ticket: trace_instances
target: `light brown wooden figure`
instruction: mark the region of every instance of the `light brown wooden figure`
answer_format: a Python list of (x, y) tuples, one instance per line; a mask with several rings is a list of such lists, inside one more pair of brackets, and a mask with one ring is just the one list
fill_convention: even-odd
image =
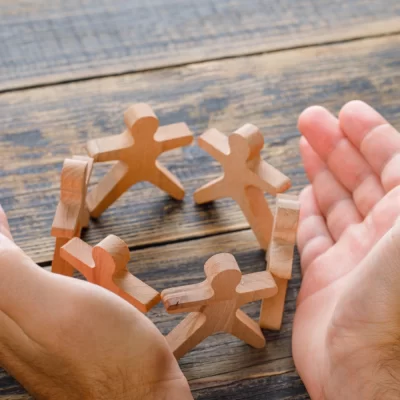
[(151, 287), (137, 278), (128, 271), (127, 267), (130, 257), (130, 252), (126, 243), (116, 236), (110, 235), (93, 248), (78, 238), (74, 238), (61, 248), (61, 257), (81, 273), (90, 282), (103, 287), (123, 298), (142, 312), (146, 312), (159, 303), (161, 299), (159, 293)]
[(264, 139), (258, 128), (250, 124), (246, 124), (228, 137), (215, 129), (211, 129), (202, 134), (198, 141), (200, 147), (206, 151), (221, 164), (224, 172), (223, 176), (207, 184), (196, 191), (194, 197), (196, 204), (202, 204), (222, 198), (229, 197), (236, 201), (239, 205), (256, 236), (261, 248), (267, 249), (270, 241), (273, 222), (273, 217), (267, 201), (264, 196), (264, 192), (274, 195), (286, 191), (291, 185), (290, 179), (272, 166), (261, 159), (260, 153), (264, 144)]
[(265, 346), (265, 339), (258, 324), (238, 308), (248, 303), (273, 296), (278, 292), (274, 279), (268, 271), (264, 271), (243, 276), (234, 257), (230, 254), (219, 254), (210, 258), (205, 265), (206, 280), (201, 283), (164, 290), (161, 295), (165, 307), (168, 313), (174, 313), (191, 312), (188, 316), (175, 328), (167, 335), (167, 341), (176, 358), (179, 359), (206, 338), (214, 333), (223, 332), (230, 333), (254, 347), (261, 348)]
[(101, 181), (93, 189), (88, 196), (87, 202), (91, 216), (97, 218), (125, 192), (132, 186), (141, 181), (148, 181), (178, 200), (183, 199), (185, 193), (183, 187), (177, 178), (162, 165), (157, 159), (162, 153), (173, 149), (188, 145), (193, 141), (193, 135), (185, 123), (179, 123), (162, 127), (159, 127), (159, 121), (150, 106), (146, 104), (134, 104), (123, 114), (127, 130), (121, 134), (89, 141), (87, 145), (88, 154), (97, 162), (118, 161)]
[(297, 196), (283, 195), (278, 195), (277, 200), (276, 211), (271, 243), (268, 250), (267, 257), (267, 266), (268, 270), (273, 276), (278, 287), (278, 293), (275, 297), (263, 300), (260, 316), (260, 326), (265, 329), (280, 330), (282, 323), (284, 308), (288, 282), (292, 276), (293, 257), (299, 217), (300, 203)]
[(60, 248), (72, 238), (81, 235), (82, 228), (87, 227), (89, 222), (89, 215), (85, 202), (87, 190), (87, 186), (91, 175), (93, 160), (88, 157), (75, 156), (73, 159), (65, 159), (61, 174), (61, 179), (60, 200), (57, 207), (51, 230), (51, 235), (56, 238), (55, 250), (52, 265), (52, 272), (68, 276), (73, 276), (73, 268), (60, 257)]

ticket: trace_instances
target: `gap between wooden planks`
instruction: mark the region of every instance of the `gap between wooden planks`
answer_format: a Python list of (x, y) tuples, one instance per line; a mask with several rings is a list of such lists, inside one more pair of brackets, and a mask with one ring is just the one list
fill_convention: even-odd
[(399, 32), (400, 18), (400, 6), (397, 0), (355, 0), (345, 3), (340, 0), (282, 0), (278, 2), (271, 0), (244, 2), (240, 0), (206, 0), (199, 2), (192, 0), (151, 0), (144, 2), (126, 2), (122, 0), (85, 1), (73, 0), (66, 2), (44, 0), (30, 4), (21, 0), (14, 1), (0, 0), (0, 91), (8, 91), (23, 88), (147, 70), (272, 51), (376, 36)]

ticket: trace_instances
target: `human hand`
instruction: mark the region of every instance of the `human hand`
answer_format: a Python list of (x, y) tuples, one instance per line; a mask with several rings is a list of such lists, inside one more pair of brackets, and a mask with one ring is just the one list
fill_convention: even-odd
[(0, 365), (12, 375), (37, 399), (77, 400), (94, 399), (164, 400), (192, 399), (188, 384), (162, 335), (146, 317), (125, 301), (103, 288), (78, 280), (50, 273), (39, 267), (13, 243), (5, 215), (0, 207)]
[(293, 331), (293, 354), (298, 371), (313, 399), (400, 399), (400, 222), (395, 223), (400, 214), (400, 135), (374, 110), (361, 101), (354, 101), (343, 107), (338, 119), (321, 107), (308, 108), (299, 118), (299, 128), (303, 136), (300, 147), (306, 171), (311, 183), (301, 194), (301, 211), (298, 240), (303, 276)]

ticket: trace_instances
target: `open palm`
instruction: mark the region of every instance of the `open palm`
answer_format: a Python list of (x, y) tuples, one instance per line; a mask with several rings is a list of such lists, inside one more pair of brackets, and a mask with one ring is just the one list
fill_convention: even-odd
[[(300, 116), (299, 128), (303, 136), (300, 145), (302, 157), (311, 185), (304, 189), (301, 196), (301, 214), (298, 235), (298, 245), (301, 256), (303, 279), (294, 326), (293, 352), (297, 368), (313, 399), (369, 399), (376, 395), (372, 388), (374, 380), (379, 380), (380, 374), (392, 373), (394, 355), (390, 353), (398, 339), (400, 305), (397, 295), (400, 279), (400, 242), (399, 225), (392, 228), (400, 212), (400, 135), (376, 111), (360, 101), (353, 101), (343, 108), (338, 119), (321, 107), (311, 107)], [(385, 363), (386, 368), (378, 368)], [(376, 398), (390, 398), (386, 396)]]

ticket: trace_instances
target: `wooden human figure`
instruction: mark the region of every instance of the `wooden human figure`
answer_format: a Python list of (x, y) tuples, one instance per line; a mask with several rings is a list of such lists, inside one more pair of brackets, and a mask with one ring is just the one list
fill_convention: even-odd
[(88, 157), (75, 156), (74, 158), (65, 160), (63, 166), (61, 174), (61, 179), (60, 200), (57, 207), (51, 230), (51, 235), (56, 238), (55, 248), (52, 265), (52, 272), (68, 276), (73, 276), (73, 268), (60, 257), (60, 248), (69, 241), (72, 237), (80, 237), (82, 228), (88, 227), (89, 221), (89, 212), (85, 203), (88, 183), (92, 172), (93, 160)]
[(268, 270), (273, 276), (278, 288), (278, 293), (275, 297), (263, 300), (260, 316), (260, 326), (265, 329), (280, 330), (282, 323), (285, 301), (288, 283), (292, 276), (292, 271), (294, 251), (299, 217), (300, 203), (297, 196), (283, 195), (278, 195), (272, 240), (267, 253), (267, 266)]
[(250, 124), (246, 124), (228, 137), (215, 129), (211, 129), (202, 134), (198, 141), (200, 147), (221, 163), (224, 172), (223, 176), (207, 184), (196, 191), (194, 197), (196, 203), (201, 204), (225, 197), (230, 197), (238, 203), (255, 235), (261, 247), (266, 250), (270, 241), (273, 219), (268, 203), (264, 196), (264, 192), (274, 195), (287, 190), (291, 184), (290, 179), (268, 163), (262, 160), (260, 153), (264, 144), (264, 139), (258, 128)]
[(234, 257), (230, 254), (219, 254), (210, 258), (205, 265), (206, 280), (201, 283), (164, 290), (161, 295), (165, 307), (168, 313), (174, 313), (191, 312), (184, 320), (167, 335), (167, 341), (176, 358), (179, 359), (206, 338), (211, 335), (218, 332), (224, 332), (232, 334), (255, 348), (261, 348), (265, 346), (265, 339), (258, 324), (239, 308), (248, 303), (272, 296), (277, 293), (277, 288), (273, 278), (268, 271), (264, 271), (243, 276)]
[(71, 240), (61, 248), (61, 254), (62, 258), (80, 272), (90, 282), (103, 287), (115, 293), (133, 305), (139, 310), (144, 313), (148, 311), (160, 301), (160, 294), (151, 287), (137, 278), (128, 271), (127, 267), (130, 257), (130, 252), (126, 243), (116, 236), (110, 235), (93, 248), (77, 237)]
[(150, 182), (169, 194), (174, 198), (180, 200), (184, 197), (184, 189), (179, 180), (156, 159), (164, 152), (190, 144), (193, 140), (193, 135), (185, 123), (179, 123), (159, 128), (159, 121), (150, 106), (146, 104), (134, 104), (124, 114), (124, 119), (127, 129), (123, 134), (92, 140), (87, 143), (87, 150), (89, 155), (94, 158), (95, 162), (118, 161), (109, 172), (88, 195), (87, 203), (92, 217), (97, 218), (125, 192), (132, 186), (141, 181), (146, 181)]

